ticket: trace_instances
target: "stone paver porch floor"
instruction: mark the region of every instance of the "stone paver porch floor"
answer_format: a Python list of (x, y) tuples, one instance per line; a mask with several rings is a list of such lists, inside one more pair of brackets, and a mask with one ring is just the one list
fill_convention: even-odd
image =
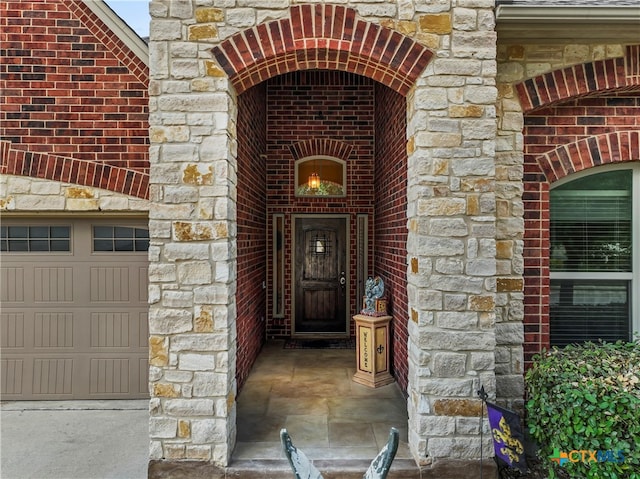
[(296, 446), (318, 465), (328, 461), (345, 466), (349, 463), (359, 470), (360, 478), (368, 465), (387, 441), (390, 427), (396, 427), (400, 432), (400, 444), (392, 470), (407, 466), (418, 471), (407, 444), (407, 415), (406, 400), (396, 383), (374, 389), (355, 383), (352, 379), (356, 369), (356, 351), (352, 349), (283, 349), (284, 341), (272, 341), (265, 345), (239, 395), (237, 420), (238, 436), (231, 464), (232, 470), (251, 461), (257, 468), (287, 464), (280, 444), (279, 433), (281, 428), (287, 428)]

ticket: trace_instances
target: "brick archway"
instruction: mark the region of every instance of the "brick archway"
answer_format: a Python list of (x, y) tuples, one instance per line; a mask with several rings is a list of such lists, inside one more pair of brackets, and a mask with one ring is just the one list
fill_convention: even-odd
[(548, 182), (552, 183), (566, 176), (593, 167), (608, 164), (640, 160), (640, 131), (620, 131), (582, 139), (573, 143), (563, 145), (539, 157), (537, 161)]
[(10, 142), (3, 140), (0, 144), (0, 156), (3, 160), (0, 166), (0, 173), (4, 174), (43, 179), (93, 187), (148, 200), (149, 194), (149, 174), (143, 171), (138, 171), (106, 164), (45, 153), (31, 152), (12, 148)]
[(345, 160), (349, 158), (353, 149), (353, 145), (348, 143), (331, 139), (316, 138), (298, 142), (289, 146), (292, 155), (295, 160), (311, 156), (321, 156), (319, 155), (329, 156)]
[(290, 10), (290, 17), (265, 23), (232, 36), (213, 49), (214, 56), (239, 94), (274, 76), (290, 72), (308, 69), (340, 70), (366, 76), (379, 82), (405, 96), (434, 54), (423, 46), (398, 32), (356, 18), (355, 10), (341, 6), (320, 4), (293, 6)]
[(543, 74), (515, 85), (523, 110), (525, 114), (533, 110), (573, 98), (597, 94), (607, 91), (637, 91), (640, 86), (640, 45), (627, 46), (625, 57), (596, 61), (589, 63), (575, 65)]

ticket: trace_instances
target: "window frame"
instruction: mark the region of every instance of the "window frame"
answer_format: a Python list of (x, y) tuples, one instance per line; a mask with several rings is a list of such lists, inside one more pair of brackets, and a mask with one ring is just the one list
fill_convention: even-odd
[[(551, 266), (549, 262), (549, 286), (552, 280), (600, 280), (604, 281), (611, 280), (620, 280), (629, 281), (630, 309), (630, 331), (632, 339), (640, 332), (640, 162), (593, 167), (567, 176), (550, 185), (550, 191), (580, 178), (620, 170), (630, 170), (632, 175), (631, 186), (631, 255), (631, 272), (592, 271), (586, 272), (571, 271), (555, 272), (551, 270)], [(551, 210), (551, 195), (549, 195), (549, 213)], [(549, 232), (551, 232), (551, 219), (549, 215)]]
[[(72, 255), (74, 243), (74, 229), (72, 225), (67, 223), (58, 223), (49, 221), (45, 223), (30, 222), (23, 224), (18, 224), (8, 219), (3, 222), (2, 227), (7, 229), (7, 237), (0, 239), (3, 242), (7, 241), (7, 251), (1, 251), (1, 255), (27, 255), (31, 256), (40, 255), (49, 255), (53, 254), (62, 255)], [(49, 250), (30, 250), (29, 241), (33, 239), (29, 237), (29, 229), (33, 227), (42, 227), (49, 228), (49, 236), (51, 227), (58, 227), (67, 228), (68, 232), (68, 236), (60, 239), (68, 242), (68, 250), (51, 250), (51, 244), (52, 237), (42, 238), (36, 238), (39, 240), (48, 241)], [(11, 238), (9, 235), (9, 228), (13, 227), (24, 227), (28, 231), (27, 235), (24, 239), (28, 245), (26, 250), (9, 250), (9, 242)]]
[[(285, 287), (284, 283), (285, 271), (285, 215), (281, 213), (272, 214), (272, 288), (271, 292), (272, 296), (272, 314), (273, 318), (285, 318)], [(277, 248), (279, 243), (280, 249)]]
[[(135, 224), (133, 225), (123, 224), (116, 222), (111, 222), (103, 224), (90, 223), (90, 249), (92, 255), (103, 255), (124, 254), (122, 255), (148, 253), (150, 245), (150, 234), (148, 226)], [(115, 241), (123, 238), (117, 238), (115, 231), (116, 228), (123, 228), (133, 230), (133, 237), (129, 238), (127, 236), (126, 240), (131, 239), (133, 246), (133, 250), (121, 250), (115, 249)], [(136, 229), (147, 230), (147, 238), (140, 238), (147, 241), (147, 249), (143, 250), (136, 249), (136, 242), (138, 239), (135, 235)], [(110, 240), (113, 242), (114, 248), (110, 250), (101, 250), (95, 248), (97, 238), (99, 240)], [(111, 238), (103, 237), (96, 237), (96, 228), (112, 228), (114, 233)]]
[[(343, 198), (347, 196), (347, 162), (341, 159), (325, 155), (315, 155), (302, 158), (295, 161), (294, 168), (294, 196), (297, 198)], [(298, 190), (303, 185), (299, 184), (301, 179), (299, 174), (300, 166), (314, 161), (317, 162), (329, 162), (334, 163), (341, 168), (342, 188), (342, 194), (332, 195), (300, 194)], [(322, 168), (320, 168), (318, 172), (320, 175), (320, 180), (322, 183)]]

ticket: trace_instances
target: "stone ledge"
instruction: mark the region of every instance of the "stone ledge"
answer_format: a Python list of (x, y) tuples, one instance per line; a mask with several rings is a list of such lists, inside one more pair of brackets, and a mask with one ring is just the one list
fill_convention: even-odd
[[(435, 461), (432, 465), (421, 469), (420, 479), (476, 479), (481, 477), (480, 460), (454, 460), (440, 459)], [(498, 477), (495, 463), (492, 457), (488, 457), (483, 461), (482, 472), (482, 477), (489, 479), (495, 479)]]
[(197, 461), (173, 461), (151, 460), (148, 465), (148, 473), (147, 478), (153, 479), (225, 479), (225, 470), (209, 462)]
[[(228, 468), (221, 468), (208, 462), (192, 461), (150, 461), (148, 471), (148, 479), (293, 479), (293, 473), (287, 461), (280, 459), (268, 460), (248, 460), (234, 461)], [(430, 466), (419, 467), (412, 459), (396, 459), (393, 464), (387, 479), (475, 479), (480, 476), (480, 466), (479, 461), (466, 460), (438, 460)], [(363, 475), (371, 462), (366, 460), (318, 460), (313, 462), (323, 475), (324, 479), (362, 479)], [(492, 458), (487, 458), (483, 466), (483, 476), (487, 479), (495, 479), (497, 475), (496, 468)]]

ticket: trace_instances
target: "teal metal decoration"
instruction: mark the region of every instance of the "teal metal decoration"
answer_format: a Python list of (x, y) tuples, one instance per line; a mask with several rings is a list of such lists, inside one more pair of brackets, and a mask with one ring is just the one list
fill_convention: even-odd
[(323, 479), (323, 477), (303, 452), (297, 449), (293, 444), (291, 438), (286, 429), (282, 429), (280, 433), (281, 440), (285, 453), (294, 473), (295, 479)]
[[(294, 473), (295, 479), (323, 479), (321, 474), (304, 453), (293, 445), (292, 440), (286, 429), (282, 429), (280, 433), (281, 441), (285, 453)], [(390, 430), (388, 441), (371, 463), (362, 479), (386, 479), (396, 454), (399, 442), (399, 434), (397, 429), (392, 427)]]
[(387, 476), (396, 454), (399, 442), (399, 434), (397, 429), (392, 427), (390, 430), (388, 441), (371, 463), (363, 478), (364, 479), (385, 479)]

